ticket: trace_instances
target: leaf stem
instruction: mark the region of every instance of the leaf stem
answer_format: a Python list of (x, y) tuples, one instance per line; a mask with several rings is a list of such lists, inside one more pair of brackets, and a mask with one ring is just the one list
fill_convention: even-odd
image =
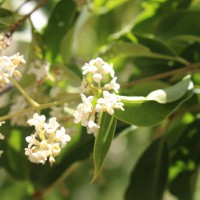
[(121, 84), (122, 89), (123, 88), (126, 88), (137, 85), (143, 83), (150, 81), (156, 80), (171, 76), (172, 75), (176, 74), (192, 72), (198, 69), (199, 67), (200, 69), (200, 63), (195, 63), (197, 64), (191, 64), (185, 67), (178, 69), (173, 70), (166, 72), (158, 74), (152, 76), (137, 80), (127, 83)]
[(39, 104), (32, 99), (26, 92), (18, 83), (14, 78), (10, 77), (9, 78), (9, 79), (16, 87), (19, 91), (26, 99), (29, 103), (29, 104), (35, 108), (39, 107)]
[(53, 107), (54, 106), (61, 105), (67, 102), (74, 101), (74, 100), (78, 100), (80, 98), (78, 94), (70, 94), (70, 97), (56, 101), (48, 103), (43, 104), (39, 104), (37, 108), (33, 107), (28, 108), (12, 113), (9, 114), (4, 116), (0, 117), (0, 121), (8, 120), (9, 119), (13, 117), (18, 115), (22, 115), (27, 113), (31, 111), (38, 110), (36, 111), (41, 110)]

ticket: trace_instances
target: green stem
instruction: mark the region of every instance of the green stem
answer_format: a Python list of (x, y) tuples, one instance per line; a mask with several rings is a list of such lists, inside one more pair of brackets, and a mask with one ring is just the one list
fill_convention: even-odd
[(70, 99), (68, 96), (68, 98), (57, 101), (52, 102), (44, 104), (40, 104), (37, 108), (33, 107), (27, 108), (20, 111), (14, 112), (16, 113), (11, 113), (7, 115), (0, 117), (0, 121), (8, 120), (9, 119), (15, 116), (17, 116), (25, 114), (31, 111), (37, 110), (37, 111), (53, 107), (54, 106), (56, 106), (64, 104), (64, 103), (80, 99), (79, 95), (75, 94), (70, 94)]
[(29, 103), (29, 104), (35, 108), (39, 107), (39, 104), (32, 99), (26, 92), (18, 83), (16, 80), (11, 77), (9, 79), (16, 87), (19, 91), (26, 99)]

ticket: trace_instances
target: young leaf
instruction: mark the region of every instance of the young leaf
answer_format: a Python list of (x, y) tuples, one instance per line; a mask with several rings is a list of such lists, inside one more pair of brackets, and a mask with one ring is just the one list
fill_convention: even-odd
[(116, 118), (104, 112), (103, 112), (101, 117), (100, 120), (100, 128), (97, 134), (94, 147), (94, 154), (93, 152), (95, 172), (94, 173), (93, 179), (94, 181), (99, 174), (101, 170), (107, 154), (114, 136), (116, 125)]
[(43, 36), (47, 51), (47, 58), (54, 61), (60, 58), (61, 44), (62, 41), (64, 37), (71, 29), (78, 15), (78, 13), (76, 9), (76, 5), (74, 1), (73, 0), (70, 0), (66, 1), (59, 1), (53, 11), (51, 15), (46, 29)]
[(125, 200), (130, 200), (134, 199), (141, 200), (159, 200), (161, 199), (167, 182), (168, 170), (168, 150), (165, 138), (159, 138), (150, 145), (143, 154), (140, 158), (134, 169), (132, 173), (130, 182), (127, 190), (125, 196)]

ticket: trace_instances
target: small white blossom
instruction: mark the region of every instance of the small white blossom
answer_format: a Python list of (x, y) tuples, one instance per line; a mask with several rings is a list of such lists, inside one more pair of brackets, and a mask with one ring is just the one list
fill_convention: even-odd
[(117, 95), (109, 93), (108, 91), (103, 91), (103, 98), (99, 98), (97, 101), (96, 107), (96, 111), (98, 112), (102, 110), (109, 113), (111, 115), (115, 114), (114, 113), (114, 109), (119, 109), (124, 110), (123, 108), (123, 104), (124, 103), (120, 102), (120, 98)]
[(117, 77), (114, 77), (111, 81), (111, 82), (105, 85), (103, 89), (108, 90), (114, 90), (117, 94), (118, 92), (118, 91), (120, 87), (120, 86), (117, 82), (116, 84)]
[(82, 74), (85, 75), (89, 73), (93, 74), (93, 76), (92, 76), (94, 81), (98, 83), (99, 82), (100, 82), (103, 77), (109, 74), (113, 78), (115, 73), (112, 65), (109, 64), (105, 62), (100, 58), (95, 58), (97, 59), (92, 60), (88, 63), (85, 64), (82, 68), (83, 71)]
[(55, 163), (55, 157), (58, 156), (61, 150), (71, 138), (66, 132), (64, 128), (65, 127), (59, 127), (61, 126), (57, 123), (56, 118), (50, 118), (48, 123), (45, 122), (46, 118), (44, 115), (39, 116), (36, 112), (33, 116), (33, 118), (28, 120), (29, 125), (31, 125), (35, 126), (36, 132), (30, 136), (26, 137), (26, 141), (30, 144), (28, 144), (28, 148), (25, 148), (25, 155), (28, 156), (29, 160), (34, 163), (38, 163), (45, 164), (46, 161), (49, 160), (51, 166)]
[(80, 123), (84, 126), (87, 126), (89, 117), (90, 117), (90, 113), (92, 112), (93, 108), (93, 106), (91, 102), (93, 100), (93, 96), (89, 96), (88, 98), (83, 94), (81, 94), (82, 102), (84, 103), (79, 104), (76, 111), (75, 112), (73, 116), (74, 116), (74, 122), (77, 123), (82, 122)]

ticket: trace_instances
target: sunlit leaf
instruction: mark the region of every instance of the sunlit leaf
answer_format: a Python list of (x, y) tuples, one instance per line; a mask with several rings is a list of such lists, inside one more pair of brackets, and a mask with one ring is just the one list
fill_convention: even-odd
[[(43, 38), (46, 46), (47, 58), (52, 61), (59, 60), (61, 59), (60, 50), (61, 52), (61, 43), (65, 35), (70, 31), (73, 26), (76, 19), (77, 19), (78, 13), (76, 9), (76, 5), (74, 1), (73, 0), (70, 0), (66, 1), (59, 1), (55, 7), (52, 13), (48, 22), (48, 24), (45, 30)], [(70, 44), (65, 44), (68, 45)]]
[(125, 196), (125, 200), (133, 200), (131, 199), (144, 200), (146, 199), (151, 200), (158, 200), (162, 199), (163, 194), (165, 187), (167, 183), (168, 169), (168, 150), (165, 138), (162, 138), (155, 140), (146, 150), (139, 159), (139, 160), (136, 165), (132, 172), (129, 185), (126, 192)]

